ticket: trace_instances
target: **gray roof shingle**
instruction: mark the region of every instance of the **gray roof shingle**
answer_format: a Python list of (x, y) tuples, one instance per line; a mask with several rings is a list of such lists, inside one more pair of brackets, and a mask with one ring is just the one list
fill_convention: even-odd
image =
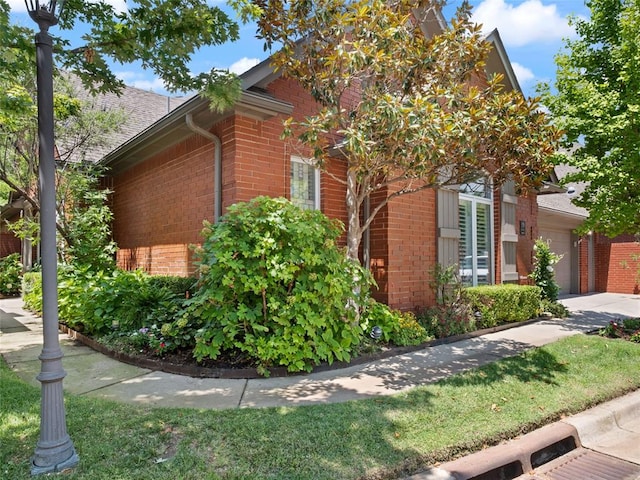
[[(567, 193), (560, 193), (541, 195), (537, 197), (538, 206), (542, 209), (552, 210), (559, 212), (563, 212), (569, 215), (587, 217), (589, 212), (585, 209), (577, 206), (572, 202), (572, 198), (574, 198), (584, 191), (585, 185), (581, 183), (566, 185), (566, 187), (574, 187), (575, 193), (571, 195)], [(555, 174), (560, 182), (569, 173), (575, 172), (577, 168), (562, 164), (554, 167)]]
[(75, 77), (69, 77), (75, 96), (80, 99), (88, 102), (94, 108), (106, 110), (121, 110), (124, 114), (125, 120), (118, 130), (109, 135), (103, 145), (91, 148), (85, 154), (85, 160), (96, 164), (107, 154), (154, 123), (190, 98), (189, 96), (181, 97), (171, 97), (125, 85), (119, 96), (113, 93), (104, 93), (94, 96), (82, 86), (81, 82)]

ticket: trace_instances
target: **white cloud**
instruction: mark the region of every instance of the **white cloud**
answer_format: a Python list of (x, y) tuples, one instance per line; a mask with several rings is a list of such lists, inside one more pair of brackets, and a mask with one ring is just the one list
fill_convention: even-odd
[(259, 63), (260, 63), (260, 59), (254, 58), (243, 57), (229, 66), (229, 71), (238, 75), (243, 73)]
[(148, 78), (144, 73), (129, 71), (121, 71), (119, 72), (115, 72), (116, 77), (122, 80), (127, 85), (143, 90), (150, 91), (161, 94), (167, 94), (166, 86), (162, 80), (158, 78)]
[[(96, 4), (99, 1), (103, 1), (108, 4), (112, 5), (114, 9), (117, 13), (126, 12), (127, 8), (125, 0), (95, 0)], [(15, 13), (19, 13), (26, 12), (26, 6), (24, 0), (8, 0), (11, 11)]]
[(537, 42), (548, 43), (554, 42), (563, 38), (571, 37), (575, 34), (573, 28), (568, 24), (568, 20), (560, 14), (556, 4), (544, 4), (539, 0), (527, 0), (517, 6), (507, 3), (503, 0), (484, 0), (473, 9), (473, 21), (483, 25), (483, 30), (488, 33), (497, 27), (505, 44), (513, 46), (521, 46)]
[(520, 85), (522, 86), (532, 81), (535, 77), (534, 73), (531, 70), (516, 62), (511, 62), (512, 67)]

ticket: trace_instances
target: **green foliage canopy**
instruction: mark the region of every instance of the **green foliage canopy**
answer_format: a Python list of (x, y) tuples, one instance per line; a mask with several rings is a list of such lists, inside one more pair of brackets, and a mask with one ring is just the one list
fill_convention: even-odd
[[(79, 77), (87, 88), (94, 92), (119, 91), (124, 85), (111, 70), (110, 64), (127, 64), (138, 60), (144, 68), (153, 71), (164, 83), (169, 91), (198, 91), (210, 98), (214, 107), (227, 106), (239, 93), (237, 77), (219, 69), (195, 75), (190, 72), (189, 65), (193, 54), (202, 47), (219, 45), (238, 38), (239, 26), (220, 6), (209, 6), (205, 0), (140, 0), (126, 3), (126, 9), (120, 12), (107, 2), (88, 2), (81, 0), (66, 0), (59, 24), (50, 32), (54, 38), (54, 52), (58, 67)], [(9, 20), (9, 7), (6, 0), (0, 0), (0, 70), (0, 77), (15, 78), (35, 63), (34, 33), (31, 29), (11, 24)], [(83, 44), (77, 47), (64, 37), (64, 32), (77, 28), (84, 23), (90, 29), (82, 38)]]
[(573, 202), (589, 211), (589, 217), (583, 225), (582, 231), (594, 230), (612, 236), (624, 233), (640, 234), (640, 83), (640, 3), (636, 0), (591, 0), (586, 3), (591, 11), (590, 19), (572, 18), (578, 38), (566, 41), (566, 49), (556, 56), (557, 71), (554, 92), (549, 85), (540, 85), (543, 101), (554, 116), (554, 122), (565, 131), (564, 143), (570, 153), (564, 155), (564, 161), (578, 168), (578, 172), (565, 178), (565, 182), (586, 182), (586, 190)]
[[(93, 149), (104, 145), (112, 133), (118, 130), (125, 117), (121, 111), (98, 108), (89, 101), (83, 101), (77, 98), (78, 93), (73, 83), (61, 76), (55, 80), (56, 92), (54, 96), (54, 121), (58, 135), (56, 140), (57, 156), (56, 181), (56, 227), (61, 240), (61, 256), (63, 260), (86, 264), (92, 261), (96, 269), (112, 269), (114, 247), (109, 238), (111, 214), (104, 201), (109, 192), (99, 189), (99, 169), (83, 159)], [(9, 228), (20, 238), (38, 242), (40, 200), (38, 193), (38, 143), (36, 93), (33, 76), (26, 70), (13, 80), (0, 78), (0, 86), (7, 86), (5, 99), (9, 99), (0, 110), (0, 184), (4, 185), (6, 190), (14, 193), (25, 200), (24, 214), (19, 220), (9, 224)]]
[[(347, 164), (347, 178), (335, 178), (346, 186), (348, 218), (348, 255), (355, 260), (362, 234), (379, 211), (393, 198), (425, 189), (468, 182), (481, 177), (491, 177), (496, 185), (512, 177), (523, 190), (535, 187), (543, 181), (550, 167), (549, 157), (556, 149), (557, 132), (540, 110), (535, 100), (525, 100), (520, 93), (505, 91), (500, 75), (484, 81), (486, 60), (492, 46), (484, 40), (479, 27), (470, 22), (470, 10), (465, 3), (449, 26), (440, 33), (422, 31), (434, 9), (441, 7), (440, 1), (329, 0), (309, 1), (262, 0), (257, 2), (264, 12), (259, 22), (259, 34), (269, 46), (282, 44), (282, 49), (273, 55), (273, 65), (286, 76), (300, 82), (319, 104), (318, 114), (302, 119), (290, 119), (285, 134), (301, 141), (313, 155), (317, 167), (324, 168), (331, 158), (343, 157)], [(375, 193), (370, 216), (360, 219), (362, 204)]]

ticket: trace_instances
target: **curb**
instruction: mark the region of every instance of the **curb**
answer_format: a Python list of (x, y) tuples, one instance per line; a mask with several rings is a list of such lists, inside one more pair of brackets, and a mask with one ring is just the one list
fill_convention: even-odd
[(587, 447), (603, 435), (620, 430), (622, 425), (638, 418), (640, 410), (640, 390), (635, 391), (623, 396), (596, 406), (586, 411), (577, 414), (562, 420), (562, 422), (572, 425), (577, 431), (582, 442)]
[(577, 430), (571, 425), (560, 422), (555, 422), (518, 438), (511, 440), (504, 444), (495, 446), (441, 465), (426, 472), (409, 477), (405, 480), (471, 480), (509, 478), (513, 479), (571, 451), (581, 446)]
[(406, 478), (403, 480), (478, 480), (511, 479), (519, 478), (550, 462), (584, 447), (588, 448), (599, 439), (623, 430), (622, 425), (638, 418), (640, 407), (640, 389), (606, 402), (580, 413), (540, 428), (532, 432), (501, 444), (440, 465)]

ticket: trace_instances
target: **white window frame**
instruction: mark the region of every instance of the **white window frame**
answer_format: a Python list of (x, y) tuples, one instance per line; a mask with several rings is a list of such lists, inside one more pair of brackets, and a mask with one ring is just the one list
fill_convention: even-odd
[[(320, 182), (320, 171), (313, 163), (310, 159), (306, 159), (298, 156), (291, 156), (291, 172), (293, 172), (293, 163), (303, 164), (312, 167), (314, 170), (314, 190), (313, 209), (317, 210), (321, 210)], [(289, 178), (290, 180), (290, 187), (289, 191), (290, 195), (290, 199), (295, 205), (296, 202), (292, 195), (291, 173)]]
[[(495, 242), (494, 222), (493, 187), (491, 181), (484, 180), (487, 195), (483, 197), (481, 196), (459, 192), (459, 199), (471, 202), (471, 224), (472, 246), (472, 286), (478, 285), (477, 225), (477, 204), (489, 205), (488, 226), (488, 230), (489, 234), (488, 243), (489, 248), (487, 262), (489, 280), (487, 284), (495, 284), (494, 251), (494, 240)], [(463, 263), (463, 257), (458, 260)]]

